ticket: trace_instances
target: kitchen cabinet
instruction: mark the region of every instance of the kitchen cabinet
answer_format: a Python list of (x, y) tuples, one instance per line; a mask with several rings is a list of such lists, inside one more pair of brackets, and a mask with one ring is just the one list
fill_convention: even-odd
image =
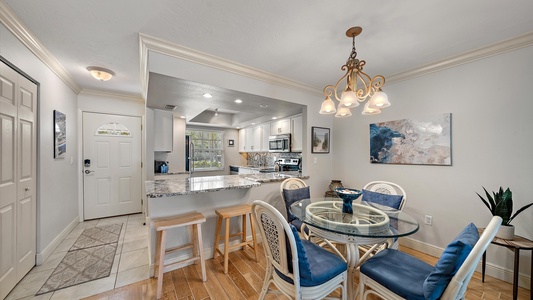
[(263, 130), (261, 125), (256, 126), (244, 128), (245, 129), (240, 129), (239, 134), (239, 152), (258, 152), (262, 151), (262, 144)]
[(261, 125), (262, 129), (262, 133), (261, 150), (263, 152), (268, 152), (269, 150), (269, 140), (271, 125), (270, 123), (266, 123)]
[(246, 128), (244, 128), (239, 130), (239, 152), (246, 152)]
[(168, 111), (158, 110), (154, 110), (154, 151), (172, 152), (173, 148), (173, 116), (172, 112)]
[(291, 152), (302, 152), (303, 144), (303, 137), (302, 116), (300, 115), (298, 116), (292, 117), (290, 118), (291, 128)]
[(283, 119), (271, 123), (271, 127), (270, 131), (271, 131), (270, 135), (286, 134), (291, 133), (291, 128), (290, 119)]

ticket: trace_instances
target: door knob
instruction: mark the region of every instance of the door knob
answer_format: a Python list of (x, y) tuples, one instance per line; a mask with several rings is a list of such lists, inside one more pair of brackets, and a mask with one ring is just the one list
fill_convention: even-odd
[(27, 187), (24, 189), (26, 192), (30, 190), (30, 189), (31, 188)]
[(87, 174), (94, 173), (94, 171), (90, 170), (85, 170), (84, 173)]

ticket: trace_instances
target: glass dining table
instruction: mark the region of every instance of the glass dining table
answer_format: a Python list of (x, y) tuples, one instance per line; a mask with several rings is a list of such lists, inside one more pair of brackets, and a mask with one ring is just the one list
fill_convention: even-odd
[(295, 217), (309, 227), (311, 236), (316, 236), (327, 241), (346, 245), (346, 260), (348, 267), (348, 299), (353, 299), (357, 296), (354, 281), (355, 271), (360, 264), (369, 257), (371, 251), (367, 252), (360, 258), (358, 245), (369, 245), (373, 246), (372, 250), (384, 243), (391, 245), (393, 239), (410, 235), (418, 231), (419, 223), (411, 216), (404, 212), (384, 206), (369, 202), (353, 203), (353, 214), (342, 213), (342, 200), (338, 198), (318, 197), (297, 201), (290, 206), (290, 210)]

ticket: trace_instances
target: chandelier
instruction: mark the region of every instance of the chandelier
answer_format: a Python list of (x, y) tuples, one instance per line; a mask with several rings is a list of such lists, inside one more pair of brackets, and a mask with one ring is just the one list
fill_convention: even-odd
[[(390, 106), (387, 95), (381, 89), (385, 82), (385, 78), (380, 74), (370, 79), (370, 76), (363, 72), (363, 67), (367, 63), (363, 60), (356, 59), (357, 53), (355, 47), (355, 37), (359, 35), (362, 31), (362, 27), (353, 27), (347, 30), (346, 35), (352, 38), (352, 50), (349, 57), (346, 62), (340, 69), (347, 72), (336, 82), (335, 86), (329, 84), (324, 88), (323, 92), (326, 97), (321, 106), (319, 114), (331, 114), (335, 113), (335, 117), (347, 117), (352, 115), (350, 109), (359, 106), (359, 101), (361, 103), (370, 98), (366, 103), (362, 112), (363, 115), (372, 115), (381, 113), (381, 109)], [(338, 91), (339, 85), (346, 78), (346, 86), (339, 97)], [(340, 102), (336, 110), (332, 96)]]

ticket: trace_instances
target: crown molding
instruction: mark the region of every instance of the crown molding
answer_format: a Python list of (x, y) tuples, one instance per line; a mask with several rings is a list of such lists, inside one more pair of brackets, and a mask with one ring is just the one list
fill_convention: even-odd
[(77, 94), (79, 94), (81, 90), (78, 84), (74, 81), (70, 75), (57, 59), (52, 54), (25, 26), (21, 20), (16, 15), (12, 9), (2, 0), (0, 0), (0, 22), (16, 37), (38, 58), (69, 87)]
[(417, 77), (423, 76), (432, 73), (465, 64), (482, 59), (501, 54), (523, 48), (533, 45), (533, 32), (514, 38), (489, 46), (481, 48), (426, 65), (412, 70), (387, 77), (387, 83), (393, 83), (411, 79)]
[(141, 73), (143, 84), (143, 94), (146, 95), (144, 91), (147, 87), (148, 77), (147, 65), (148, 51), (151, 51), (187, 61), (203, 65), (257, 80), (303, 92), (312, 95), (322, 95), (322, 91), (315, 88), (293, 80), (257, 69), (232, 61), (203, 52), (199, 51), (179, 45), (157, 38), (140, 33), (139, 35), (140, 41)]
[(102, 97), (119, 99), (123, 100), (136, 102), (140, 102), (144, 103), (144, 100), (141, 95), (137, 94), (122, 94), (116, 93), (97, 90), (86, 89), (82, 89), (80, 93), (78, 94), (81, 96), (85, 95), (90, 96), (95, 96)]

